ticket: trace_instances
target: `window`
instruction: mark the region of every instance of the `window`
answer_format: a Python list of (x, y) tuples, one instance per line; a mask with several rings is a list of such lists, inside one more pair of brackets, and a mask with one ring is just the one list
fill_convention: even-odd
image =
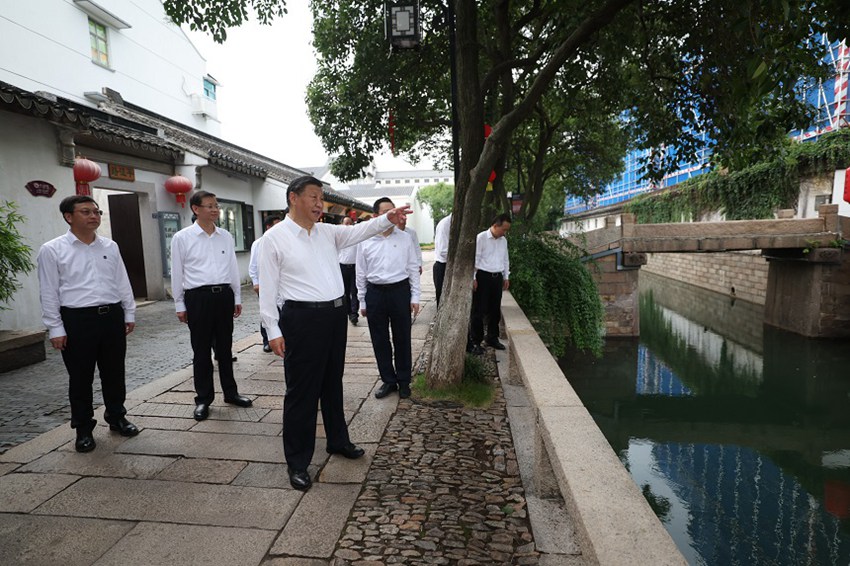
[(109, 61), (107, 37), (107, 30), (105, 26), (89, 18), (89, 26), (91, 49), (91, 60), (95, 63), (109, 68)]
[(203, 79), (204, 94), (208, 99), (215, 100), (216, 98), (216, 84), (207, 78)]
[(219, 199), (218, 202), (220, 208), (218, 226), (230, 232), (233, 237), (236, 251), (248, 251), (254, 238), (253, 221), (253, 208), (240, 202), (230, 201), (223, 201)]

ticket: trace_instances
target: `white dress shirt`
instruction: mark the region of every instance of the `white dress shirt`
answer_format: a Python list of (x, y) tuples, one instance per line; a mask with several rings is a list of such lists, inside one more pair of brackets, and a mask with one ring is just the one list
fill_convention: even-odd
[(450, 214), (439, 221), (435, 229), (434, 243), (435, 249), (435, 261), (443, 263), (447, 263), (447, 258), (452, 214)]
[(477, 235), (476, 242), (475, 269), (495, 273), (501, 272), (505, 280), (509, 280), (509, 263), (507, 242), (506, 237), (494, 238), (489, 228)]
[(414, 229), (410, 227), (405, 227), (404, 232), (410, 235), (413, 240), (414, 244), (414, 249), (417, 256), (418, 264), (421, 268), (423, 262), (422, 261), (422, 251), (421, 247), (419, 243), (418, 235)]
[(338, 253), (338, 260), (340, 264), (352, 265), (356, 263), (357, 250), (358, 246), (357, 244), (350, 246), (340, 249)]
[(250, 256), (248, 272), (249, 277), (252, 281), (252, 285), (256, 286), (259, 285), (258, 254), (259, 256), (258, 249), (262, 237), (255, 240), (252, 244), (250, 252)]
[(60, 307), (81, 308), (119, 303), (123, 306), (125, 323), (133, 323), (136, 308), (132, 288), (117, 244), (112, 240), (96, 235), (92, 244), (84, 244), (69, 230), (66, 234), (49, 241), (42, 245), (37, 256), (38, 275), (42, 308), (42, 318), (51, 339), (67, 335), (60, 314)]
[(361, 243), (358, 247), (356, 270), (356, 279), (360, 304), (368, 311), (365, 301), (367, 282), (380, 285), (396, 283), (406, 279), (410, 281), (411, 296), (410, 303), (419, 304), (421, 295), (419, 265), (413, 241), (409, 234), (393, 229), (389, 236), (379, 234)]
[(292, 220), (290, 216), (270, 229), (264, 234), (258, 260), (260, 287), (260, 314), (270, 340), (281, 337), (281, 332), (278, 326), (278, 306), (287, 300), (314, 302), (331, 301), (343, 296), (344, 288), (339, 264), (338, 253), (341, 248), (352, 246), (392, 226), (390, 220), (384, 215), (375, 219), (350, 226), (316, 223), (309, 232)]
[(241, 305), (241, 287), (233, 237), (227, 230), (217, 227), (210, 236), (196, 222), (173, 235), (171, 246), (171, 283), (176, 312), (185, 312), (184, 291), (204, 286), (224, 284), (230, 285), (233, 290), (236, 305)]

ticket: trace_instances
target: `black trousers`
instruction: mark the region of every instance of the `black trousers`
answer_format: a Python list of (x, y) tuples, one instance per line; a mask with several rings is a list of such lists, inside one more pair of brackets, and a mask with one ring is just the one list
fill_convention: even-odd
[(478, 270), (475, 276), (477, 283), (477, 289), (473, 294), (471, 324), (471, 341), (477, 345), (484, 339), (484, 319), (488, 318), (486, 339), (490, 341), (497, 340), (499, 336), (500, 308), (503, 289), (503, 277), (501, 273), (494, 273)]
[(260, 327), (260, 331), (264, 347), (268, 346), (269, 342), (267, 332), (261, 322)]
[(213, 364), (210, 352), (214, 349), (218, 364), (220, 381), (225, 398), (235, 397), (238, 393), (233, 371), (232, 350), (233, 317), (235, 301), (232, 289), (228, 284), (213, 287), (202, 287), (185, 291), (184, 297), (193, 352), (193, 369), (196, 404), (211, 404), (215, 397), (213, 378)]
[[(385, 383), (410, 383), (412, 366), (410, 306), (411, 294), (408, 279), (396, 284), (384, 286), (367, 284), (366, 301), (368, 326), (381, 380)], [(392, 333), (392, 345), (391, 342), (390, 329)]]
[(443, 262), (435, 261), (432, 269), (433, 273), (433, 277), (436, 293), (436, 299), (438, 306), (441, 297), (447, 264)]
[(342, 384), (347, 338), (347, 323), (345, 307), (304, 308), (283, 304), (279, 324), (285, 343), (284, 365), (286, 386), (283, 422), (283, 445), (286, 462), (291, 469), (306, 470), (313, 456), (315, 445), (318, 403), (322, 413), (328, 449), (337, 450), (344, 448), (350, 441), (344, 413)]
[(77, 309), (62, 307), (60, 311), (67, 336), (66, 348), (62, 352), (62, 358), (69, 374), (69, 397), (71, 408), (71, 427), (81, 429), (77, 432), (91, 432), (95, 425), (93, 406), (93, 382), (95, 365), (99, 371), (105, 408), (104, 419), (110, 423), (115, 423), (126, 414), (124, 404), (126, 395), (125, 384), (125, 368), (126, 338), (123, 307), (119, 304)]
[(346, 302), (346, 312), (350, 315), (359, 316), (359, 302), (356, 284), (356, 268), (355, 264), (340, 264), (344, 287), (344, 298)]

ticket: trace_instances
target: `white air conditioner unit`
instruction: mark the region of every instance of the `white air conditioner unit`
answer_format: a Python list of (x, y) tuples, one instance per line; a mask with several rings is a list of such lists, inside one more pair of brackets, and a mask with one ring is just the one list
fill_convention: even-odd
[(192, 94), (191, 96), (193, 109), (192, 113), (195, 115), (199, 115), (208, 118), (217, 119), (217, 106), (216, 102), (202, 95)]

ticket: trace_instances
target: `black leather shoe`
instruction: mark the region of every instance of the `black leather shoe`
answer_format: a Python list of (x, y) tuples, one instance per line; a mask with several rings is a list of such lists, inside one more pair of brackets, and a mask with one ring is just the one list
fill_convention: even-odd
[(352, 326), (357, 326), (358, 322), (358, 316), (354, 315), (352, 315), (348, 317)]
[(209, 405), (202, 403), (197, 405), (193, 414), (195, 420), (200, 421), (207, 419), (209, 415)]
[(497, 350), (504, 350), (506, 349), (505, 345), (498, 341), (498, 339), (494, 339), (496, 340), (489, 340), (485, 343), (489, 346)]
[(128, 421), (125, 417), (121, 417), (117, 422), (108, 424), (111, 431), (118, 431), (121, 436), (130, 437), (137, 435), (140, 431), (136, 426)]
[(311, 478), (306, 470), (297, 470), (289, 469), (288, 472), (291, 486), (296, 490), (305, 491), (310, 489), (312, 482)]
[(332, 450), (331, 448), (326, 451), (330, 454), (338, 454), (348, 459), (357, 459), (363, 456), (365, 452), (362, 448), (358, 447), (352, 443), (350, 443), (341, 449)]
[(225, 403), (236, 405), (242, 407), (248, 407), (252, 406), (252, 401), (250, 398), (240, 395), (236, 395), (235, 397), (229, 398), (225, 398)]
[(406, 383), (401, 383), (398, 385), (399, 395), (400, 399), (406, 399), (411, 396), (411, 392), (410, 385)]
[(91, 432), (78, 435), (75, 444), (75, 451), (83, 453), (92, 451), (96, 448), (96, 443), (93, 437)]
[(378, 399), (384, 398), (390, 394), (398, 389), (397, 385), (392, 383), (383, 383), (380, 388), (376, 391), (375, 396)]
[(484, 350), (481, 346), (476, 344), (470, 347), (469, 352), (474, 355), (479, 356), (484, 354)]
[(268, 344), (263, 346), (263, 352), (268, 353), (272, 352), (272, 348)]

